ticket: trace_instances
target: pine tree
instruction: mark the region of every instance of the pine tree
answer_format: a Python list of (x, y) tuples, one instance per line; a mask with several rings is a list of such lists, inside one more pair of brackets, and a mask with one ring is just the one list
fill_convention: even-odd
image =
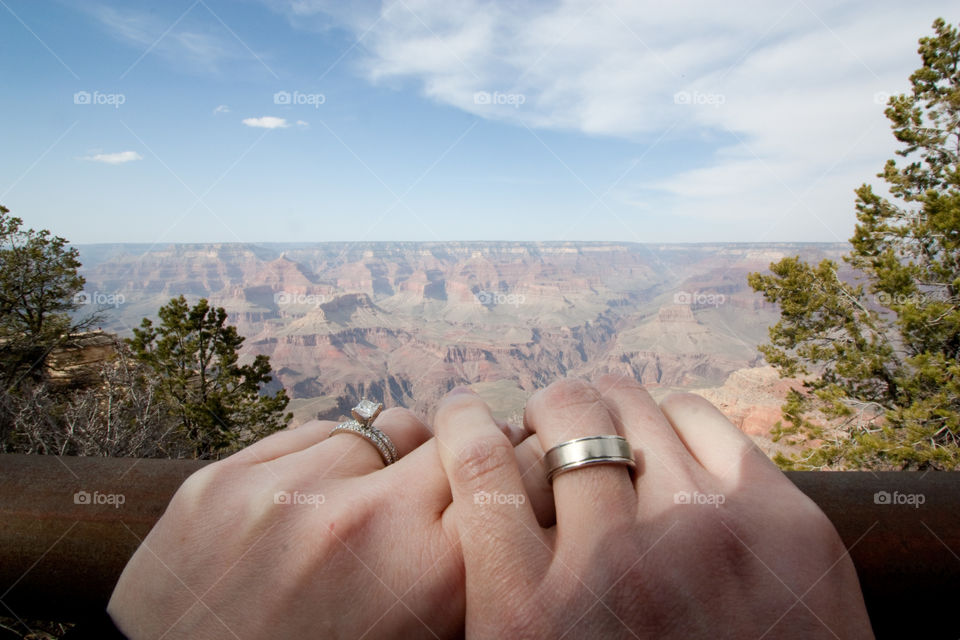
[(65, 343), (71, 334), (85, 329), (97, 319), (93, 316), (75, 323), (69, 314), (79, 307), (74, 296), (83, 289), (84, 279), (78, 273), (80, 263), (77, 248), (68, 247), (67, 241), (44, 230), (23, 229), (23, 220), (9, 215), (9, 209), (0, 205), (0, 382), (5, 393), (16, 393), (21, 383), (41, 380), (44, 374), (46, 358), (54, 348)]
[(272, 395), (260, 394), (261, 386), (271, 380), (269, 357), (258, 354), (251, 364), (239, 365), (239, 351), (244, 341), (235, 328), (226, 324), (227, 314), (223, 308), (212, 308), (204, 298), (191, 308), (181, 295), (159, 309), (159, 326), (145, 318), (129, 343), (137, 359), (145, 364), (161, 381), (184, 435), (194, 448), (195, 458), (212, 458), (227, 454), (284, 427), (292, 416), (283, 412), (289, 401), (283, 389)]
[[(770, 329), (771, 342), (760, 349), (785, 377), (808, 373), (804, 391), (791, 391), (783, 410), (788, 423), (775, 433), (812, 444), (801, 454), (777, 459), (786, 468), (960, 469), (960, 191), (960, 33), (940, 18), (933, 24), (935, 35), (918, 40), (922, 66), (910, 76), (912, 92), (891, 97), (885, 112), (901, 148), (896, 153), (905, 160), (901, 165), (891, 158), (878, 176), (887, 182), (891, 198), (881, 197), (866, 183), (857, 189), (857, 224), (846, 261), (855, 271), (854, 285), (839, 278), (837, 264), (827, 259), (814, 267), (793, 256), (771, 265), (771, 274), (749, 274), (749, 285), (780, 306), (781, 320)], [(862, 419), (876, 410), (879, 421)]]

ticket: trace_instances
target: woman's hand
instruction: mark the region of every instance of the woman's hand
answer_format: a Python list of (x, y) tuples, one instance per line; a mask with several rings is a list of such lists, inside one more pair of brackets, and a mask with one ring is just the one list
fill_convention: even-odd
[[(593, 385), (571, 380), (554, 383), (534, 396), (526, 405), (525, 422), (532, 435), (515, 450), (496, 426), (486, 405), (476, 396), (462, 394), (445, 398), (435, 417), (438, 448), (454, 497), (443, 517), (460, 535), (466, 574), (466, 628), (468, 637), (485, 638), (872, 638), (854, 566), (827, 517), (779, 471), (756, 446), (708, 402), (694, 395), (674, 395), (658, 406), (641, 385), (608, 375)], [(577, 469), (555, 476), (552, 496), (544, 487), (542, 453), (560, 443), (583, 436), (618, 434), (627, 438), (639, 462), (634, 478), (625, 466), (601, 465)]]
[(374, 423), (395, 442), (402, 459), (386, 468), (375, 447), (352, 434), (327, 435), (335, 423), (317, 421), (273, 435), (231, 457), (208, 466), (188, 478), (124, 570), (107, 609), (120, 630), (133, 639), (277, 638), (446, 637), (463, 633), (464, 579), (457, 539), (442, 529), (440, 515), (452, 498), (428, 427), (406, 409), (389, 409)]

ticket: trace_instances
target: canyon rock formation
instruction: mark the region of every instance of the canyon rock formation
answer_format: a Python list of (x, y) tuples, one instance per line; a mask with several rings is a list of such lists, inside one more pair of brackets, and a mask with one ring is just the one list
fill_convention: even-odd
[(314, 417), (338, 419), (363, 395), (390, 406), (404, 405), (429, 417), (436, 400), (455, 385), (470, 385), (490, 402), (498, 416), (519, 422), (526, 397), (559, 377), (619, 374), (641, 380), (659, 397), (672, 390), (691, 390), (714, 400), (745, 432), (762, 439), (779, 417), (779, 406), (791, 382), (780, 380), (756, 350), (779, 314), (746, 286), (746, 273), (763, 270), (783, 256), (799, 255), (808, 260), (839, 257), (846, 249), (840, 244), (765, 244), (665, 245), (622, 243), (399, 242), (395, 243), (237, 244), (144, 246), (138, 245), (80, 245), (90, 299), (116, 301), (105, 309), (105, 329), (125, 335), (172, 297), (182, 294), (192, 301), (204, 297), (225, 308), (245, 339), (244, 356), (269, 355), (279, 384), (286, 388), (298, 423)]

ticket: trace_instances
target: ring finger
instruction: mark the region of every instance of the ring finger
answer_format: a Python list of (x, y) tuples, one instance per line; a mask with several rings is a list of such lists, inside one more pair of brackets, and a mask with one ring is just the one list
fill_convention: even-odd
[[(556, 505), (558, 542), (569, 539), (572, 544), (579, 547), (604, 535), (606, 528), (634, 521), (637, 498), (628, 470), (621, 465), (602, 464), (587, 466), (556, 475), (552, 483)], [(604, 435), (618, 435), (615, 425), (597, 389), (581, 380), (564, 380), (554, 383), (533, 395), (526, 406), (524, 419), (528, 429), (536, 433), (545, 452), (563, 442), (582, 437)]]
[[(376, 446), (365, 437), (349, 432), (340, 432), (328, 436), (322, 441), (295, 455), (314, 459), (313, 464), (324, 476), (335, 477), (353, 477), (367, 474), (385, 467), (385, 462)], [(431, 436), (430, 430), (414, 413), (405, 408), (395, 407), (384, 411), (371, 423), (394, 443), (400, 459), (428, 440)], [(330, 422), (330, 430), (337, 424)]]

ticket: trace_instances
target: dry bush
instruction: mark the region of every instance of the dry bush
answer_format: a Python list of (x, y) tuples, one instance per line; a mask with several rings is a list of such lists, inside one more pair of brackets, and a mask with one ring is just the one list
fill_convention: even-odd
[(99, 364), (93, 383), (76, 388), (68, 388), (43, 382), (23, 386), (16, 392), (7, 392), (0, 398), (3, 421), (0, 444), (2, 452), (64, 455), (166, 458), (189, 457), (191, 450), (176, 429), (177, 423), (169, 405), (163, 399), (158, 379), (145, 374), (123, 342), (117, 341), (115, 357)]

